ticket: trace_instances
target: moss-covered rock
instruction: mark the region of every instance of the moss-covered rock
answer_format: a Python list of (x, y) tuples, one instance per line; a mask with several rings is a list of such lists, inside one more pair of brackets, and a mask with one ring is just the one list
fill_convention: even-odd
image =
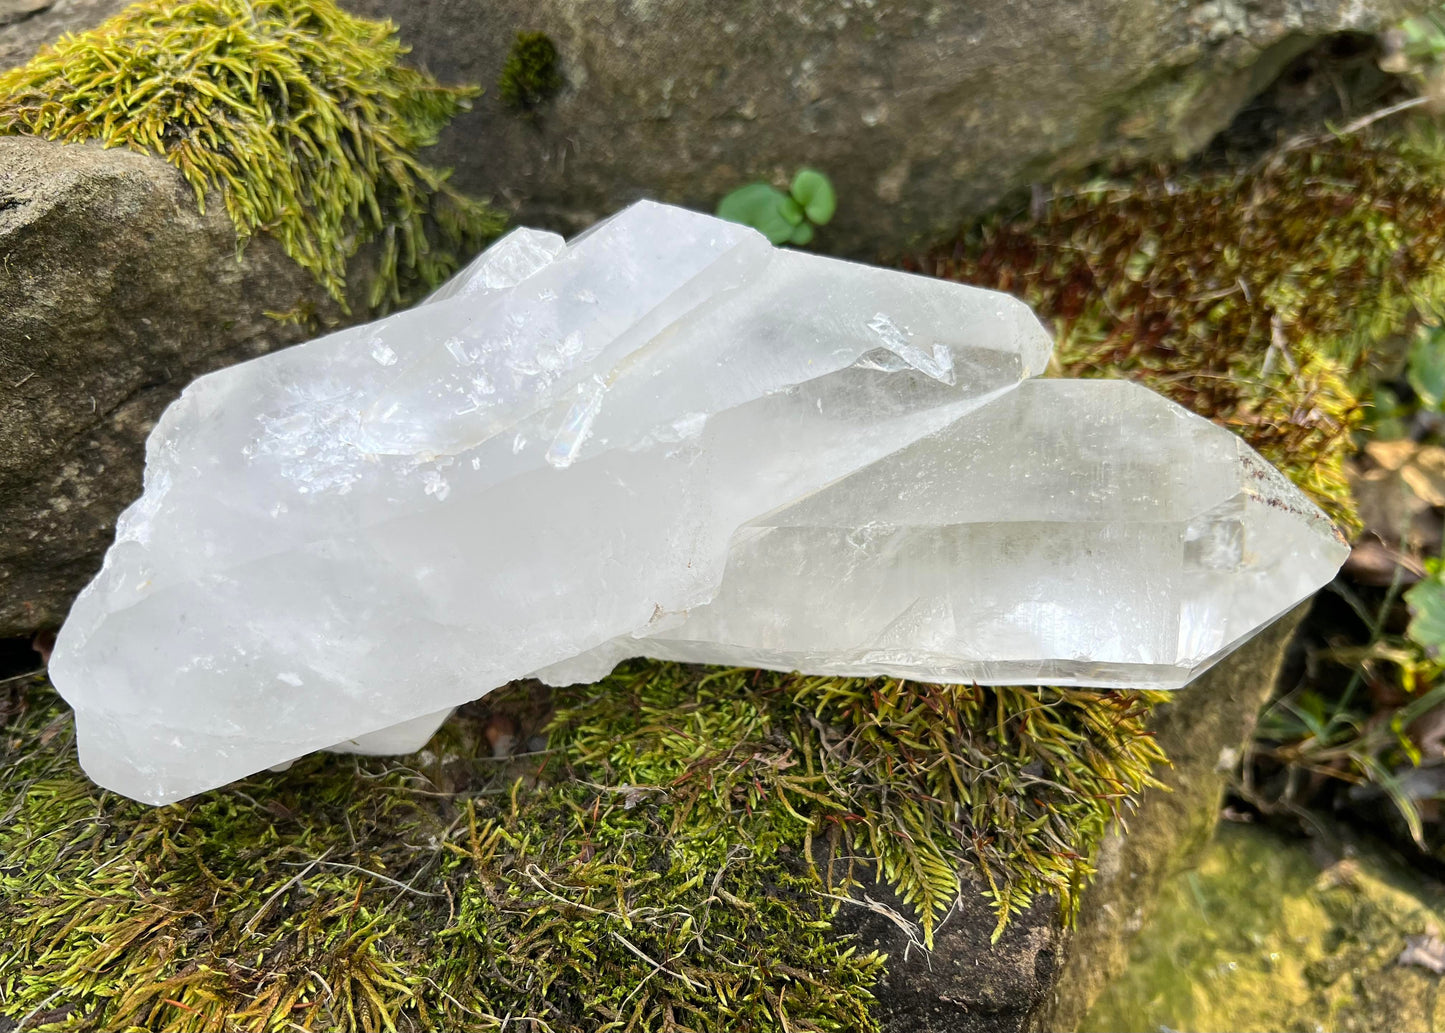
[(1133, 937), (1149, 923), (1159, 893), (1169, 879), (1193, 862), (1214, 832), (1227, 778), (1239, 752), (1252, 734), (1257, 714), (1272, 692), (1293, 635), (1309, 604), (1304, 604), (1241, 647), (1227, 659), (1156, 708), (1147, 727), (1171, 762), (1167, 771), (1160, 772), (1161, 787), (1146, 789), (1128, 821), (1110, 830), (1095, 853), (1096, 877), (1082, 895), (1079, 921), (1061, 947), (1057, 985), (1028, 1020), (1033, 1030), (1074, 1030), (1093, 1000), (1126, 966)]
[[(406, 1028), (675, 1030), (824, 1029), (915, 1031), (1022, 1028), (1061, 992), (1056, 1019), (1091, 996), (1108, 966), (1078, 969), (1091, 954), (1112, 958), (1170, 865), (1207, 834), (1218, 793), (1220, 751), (1237, 744), (1271, 684), (1289, 628), (1276, 627), (1165, 707), (1138, 694), (901, 685), (635, 663), (605, 682), (542, 700), (523, 687), (470, 709), (417, 757), (398, 763), (326, 756), (175, 806), (150, 810), (98, 792), (76, 767), (67, 716), (44, 685), (9, 686), (0, 766), (0, 1012), (33, 1028)], [(1418, 153), (1382, 146), (1362, 158), (1325, 143), (1283, 156), (1248, 179), (1166, 177), (1061, 199), (1036, 218), (994, 224), (932, 262), (931, 270), (1018, 289), (1058, 323), (1068, 371), (1139, 377), (1245, 435), (1344, 519), (1351, 512), (1336, 466), (1357, 410), (1355, 371), (1419, 297), (1434, 292), (1439, 253), (1430, 167)], [(548, 748), (526, 758), (492, 760), (487, 713), (505, 708), (527, 739), (552, 709)], [(1081, 933), (1059, 980), (1063, 924), (1079, 908)], [(1111, 822), (1142, 800), (1128, 835), (1104, 839)], [(1162, 742), (1177, 763), (1169, 774), (1158, 769)], [(1314, 305), (1310, 292), (1330, 288), (1330, 304)], [(1148, 789), (1159, 774), (1175, 792)]]
[(218, 189), (242, 244), (256, 231), (274, 235), (292, 258), (315, 275), (338, 302), (343, 302), (348, 261), (363, 244), (380, 239), (380, 260), (370, 297), (372, 307), (409, 300), (444, 279), (502, 227), (502, 219), (484, 205), (449, 188), (446, 172), (431, 169), (416, 156), (480, 90), (445, 86), (400, 62), (407, 49), (396, 39), (394, 25), (354, 18), (328, 0), (144, 0), (86, 33), (63, 37), (24, 65), (0, 74), (0, 134), (37, 135), (69, 143), (93, 140), (159, 155), (182, 172), (203, 209), (207, 192)]
[(447, 88), (400, 63), (404, 53), (390, 26), (350, 17), (327, 0), (150, 0), (85, 35), (67, 37), (23, 67), (0, 74), (0, 379), (0, 527), (0, 638), (58, 625), (74, 596), (99, 566), (117, 514), (139, 494), (144, 437), (161, 410), (197, 375), (293, 343), (380, 306), (408, 302), (445, 277), (499, 228), (494, 211), (450, 189), (444, 174), (421, 162), (420, 152), (474, 91)]
[[(9, 816), (0, 833), (0, 998), (12, 1019), (35, 1010), (40, 1028), (497, 1028), (507, 1016), (547, 1029), (879, 1029), (869, 992), (885, 960), (832, 932), (830, 918), (871, 865), (903, 894), (902, 922), (923, 947), (959, 891), (959, 870), (975, 871), (1000, 920), (1046, 889), (1071, 908), (1104, 825), (1147, 782), (1158, 749), (1141, 728), (1147, 701), (1134, 694), (934, 687), (633, 663), (602, 683), (557, 694), (549, 750), (508, 764), (490, 760), (481, 708), (451, 724), (413, 766), (327, 756), (175, 806), (151, 809), (97, 791), (76, 767), (69, 717), (42, 683), (10, 690), (0, 789)], [(509, 709), (525, 733), (538, 719), (536, 699), (522, 689), (488, 704)]]
[(1242, 174), (1164, 170), (1124, 183), (1105, 183), (1062, 195), (1033, 216), (987, 224), (924, 264), (936, 274), (1018, 293), (1054, 324), (1058, 337), (1054, 372), (1069, 376), (1128, 376), (1235, 431), (1304, 488), (1347, 530), (1359, 529), (1342, 462), (1352, 452), (1372, 355), (1406, 329), (1415, 311), (1433, 311), (1445, 297), (1445, 220), (1440, 219), (1445, 163), (1424, 138), (1399, 135), (1321, 139), (1283, 150)]
[(1323, 839), (1312, 842), (1286, 839), (1258, 827), (1225, 826), (1194, 868), (1169, 881), (1152, 922), (1134, 944), (1129, 969), (1104, 995), (1080, 1027), (1085, 1030), (1177, 1029), (1190, 1030), (1439, 1030), (1445, 1027), (1445, 1004), (1439, 993), (1440, 976), (1427, 965), (1443, 955), (1438, 932), (1445, 923), (1445, 888), (1366, 842), (1341, 850)]

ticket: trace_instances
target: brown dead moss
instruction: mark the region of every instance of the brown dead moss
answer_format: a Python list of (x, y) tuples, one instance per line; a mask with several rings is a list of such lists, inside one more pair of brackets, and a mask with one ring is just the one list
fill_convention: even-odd
[(1307, 491), (1351, 533), (1359, 527), (1342, 468), (1362, 415), (1371, 355), (1407, 329), (1416, 311), (1436, 311), (1444, 294), (1445, 220), (1442, 216), (1445, 164), (1435, 149), (1415, 140), (1384, 136), (1324, 140), (1279, 153), (1241, 175), (1202, 175), (1161, 169), (1126, 183), (1106, 183), (1058, 196), (1027, 217), (992, 221), (921, 261), (924, 272), (1019, 293), (1057, 330), (1056, 373), (1068, 376), (1122, 376), (1137, 380), (1236, 432)]

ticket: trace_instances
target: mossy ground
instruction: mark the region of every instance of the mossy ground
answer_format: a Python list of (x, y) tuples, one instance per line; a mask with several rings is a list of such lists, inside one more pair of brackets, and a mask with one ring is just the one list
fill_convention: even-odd
[[(10, 687), (0, 762), (0, 997), (5, 1015), (36, 1029), (203, 1029), (872, 1030), (869, 988), (885, 960), (829, 933), (830, 919), (856, 870), (880, 866), (919, 909), (923, 931), (957, 893), (960, 867), (983, 870), (1002, 911), (1046, 890), (1071, 903), (1088, 875), (1091, 842), (1147, 781), (1159, 753), (1143, 727), (1149, 701), (1136, 694), (919, 686), (632, 663), (602, 683), (556, 693), (548, 751), (508, 761), (491, 760), (480, 705), (451, 722), (422, 756), (401, 762), (323, 755), (178, 805), (150, 809), (97, 790), (76, 766), (69, 715), (42, 681)], [(525, 732), (543, 705), (523, 686), (488, 702), (517, 714)]]
[(450, 188), (446, 172), (430, 168), (416, 156), (479, 91), (471, 87), (447, 87), (401, 63), (406, 52), (390, 24), (351, 17), (329, 0), (144, 0), (85, 34), (64, 37), (22, 66), (0, 74), (0, 133), (34, 134), (68, 142), (94, 140), (158, 155), (181, 170), (203, 207), (207, 192), (218, 189), (242, 243), (256, 231), (270, 234), (342, 304), (349, 262), (361, 246), (375, 239), (380, 244), (379, 267), (368, 298), (373, 309), (407, 303), (445, 277), (503, 227), (493, 209)]

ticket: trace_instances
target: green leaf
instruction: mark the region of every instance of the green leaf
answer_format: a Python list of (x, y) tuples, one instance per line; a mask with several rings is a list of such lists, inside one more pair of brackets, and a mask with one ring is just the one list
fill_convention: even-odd
[(1401, 779), (1373, 756), (1366, 754), (1352, 755), (1352, 759), (1362, 768), (1369, 780), (1384, 789), (1405, 821), (1412, 839), (1422, 850), (1426, 848), (1423, 832), (1422, 818), (1413, 798), (1408, 794)]
[(1407, 630), (1407, 635), (1433, 656), (1439, 656), (1445, 644), (1445, 585), (1437, 573), (1417, 584), (1403, 594), (1412, 615)]
[(1419, 397), (1422, 404), (1431, 409), (1440, 409), (1445, 401), (1445, 328), (1427, 326), (1417, 336), (1409, 356), (1407, 375), (1410, 384)]
[(794, 224), (785, 216), (783, 202), (790, 200), (778, 190), (765, 182), (755, 182), (734, 190), (722, 199), (717, 210), (718, 217), (755, 228), (764, 234), (774, 245), (786, 242), (792, 236)]
[(1318, 708), (1309, 706), (1307, 700), (1301, 705), (1296, 705), (1286, 700), (1282, 704), (1294, 717), (1298, 719), (1307, 731), (1309, 736), (1322, 743), (1327, 743), (1329, 739), (1329, 730), (1321, 715), (1317, 712)]
[(1369, 436), (1382, 441), (1394, 441), (1409, 437), (1410, 433), (1409, 423), (1413, 406), (1407, 406), (1402, 402), (1397, 393), (1385, 385), (1375, 385), (1372, 405), (1367, 415), (1369, 423)]
[(805, 217), (804, 210), (793, 198), (780, 193), (779, 209), (784, 218), (792, 225), (796, 227), (804, 223)]
[(813, 238), (814, 234), (813, 225), (807, 222), (803, 222), (796, 227), (789, 238), (788, 243), (798, 246), (803, 246), (809, 243)]
[(809, 220), (816, 225), (825, 225), (830, 221), (836, 211), (836, 198), (833, 186), (826, 175), (814, 169), (802, 168), (794, 177), (791, 187), (792, 196), (802, 207)]

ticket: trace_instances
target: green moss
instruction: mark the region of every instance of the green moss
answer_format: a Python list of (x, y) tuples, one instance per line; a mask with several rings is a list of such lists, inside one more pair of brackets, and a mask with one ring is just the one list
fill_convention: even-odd
[(242, 243), (257, 231), (270, 234), (338, 300), (342, 302), (349, 261), (363, 243), (380, 240), (380, 266), (368, 298), (373, 308), (404, 303), (447, 277), (503, 225), (495, 211), (449, 187), (446, 172), (428, 168), (416, 155), (477, 92), (474, 87), (451, 88), (399, 63), (405, 52), (392, 25), (350, 17), (329, 0), (145, 0), (83, 35), (64, 37), (25, 65), (0, 75), (0, 133), (40, 135), (68, 142), (95, 140), (162, 156), (182, 172), (202, 207), (209, 190), (218, 189)]
[(558, 55), (555, 46), (548, 36), (540, 32), (524, 32), (518, 34), (507, 56), (498, 80), (499, 94), (504, 103), (517, 110), (531, 112), (550, 99), (563, 87), (564, 81), (558, 69)]
[(549, 754), (508, 768), (488, 759), (479, 707), (450, 724), (416, 765), (325, 755), (173, 807), (150, 809), (98, 791), (75, 765), (70, 718), (43, 683), (10, 691), (0, 767), (0, 997), (5, 1015), (41, 1029), (182, 1028), (496, 1028), (531, 1017), (535, 1029), (871, 1030), (869, 990), (884, 961), (832, 936), (829, 921), (858, 864), (880, 857), (882, 870), (920, 909), (925, 929), (958, 892), (958, 866), (985, 871), (1002, 917), (1039, 891), (1056, 892), (1070, 907), (1089, 871), (1087, 856), (1102, 827), (1145, 784), (1158, 752), (1142, 727), (1147, 702), (1130, 694), (918, 686), (632, 663), (602, 683), (558, 694)]
[(1143, 1029), (1222, 1030), (1342, 1030), (1439, 1029), (1445, 1014), (1438, 993), (1439, 977), (1422, 966), (1396, 963), (1408, 942), (1445, 920), (1445, 893), (1438, 884), (1363, 843), (1355, 846), (1349, 858), (1323, 868), (1320, 858), (1328, 839), (1290, 840), (1257, 826), (1225, 825), (1195, 868), (1173, 879), (1162, 892), (1158, 911), (1133, 943), (1129, 969), (1105, 990), (1080, 1028), (1091, 1031)]
[(959, 870), (982, 873), (1002, 923), (1040, 892), (1053, 893), (1070, 915), (1090, 871), (1088, 855), (1109, 821), (1151, 780), (1149, 769), (1163, 758), (1142, 725), (1152, 698), (1149, 694), (932, 685), (898, 681), (819, 678), (744, 670), (704, 672), (681, 665), (633, 663), (592, 690), (565, 696), (555, 729), (564, 752), (611, 784), (666, 787), (674, 808), (673, 837), (706, 829), (715, 855), (728, 851), (739, 828), (766, 853), (791, 846), (809, 850), (814, 838), (825, 835), (844, 856), (868, 859), (917, 911), (926, 941), (935, 921), (959, 895)]
[(1057, 197), (1035, 216), (991, 223), (930, 259), (929, 269), (941, 275), (1017, 292), (1054, 324), (1059, 336), (1056, 369), (1068, 376), (1127, 376), (1236, 431), (1308, 492), (1351, 532), (1359, 528), (1342, 468), (1362, 413), (1368, 360), (1421, 309), (1432, 310), (1445, 296), (1445, 219), (1440, 218), (1445, 166), (1437, 154), (1394, 136), (1332, 140), (1280, 154), (1240, 176), (1161, 171), (1126, 184), (1105, 184)]

